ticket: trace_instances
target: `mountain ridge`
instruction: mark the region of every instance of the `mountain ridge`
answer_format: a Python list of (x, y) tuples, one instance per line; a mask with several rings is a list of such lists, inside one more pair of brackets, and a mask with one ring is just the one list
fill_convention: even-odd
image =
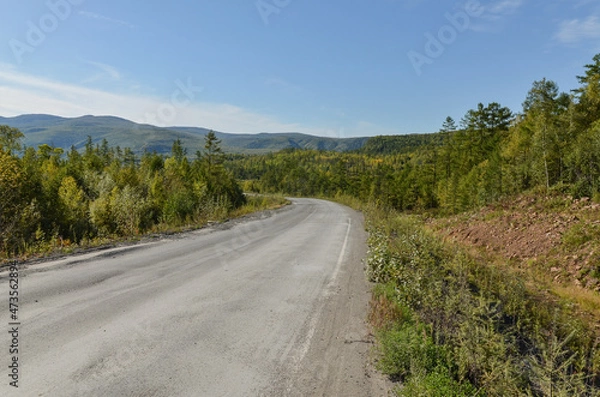
[[(0, 117), (0, 123), (19, 129), (25, 135), (24, 142), (27, 146), (36, 147), (42, 144), (48, 144), (65, 149), (73, 147), (80, 149), (86, 144), (89, 135), (94, 143), (99, 143), (105, 138), (111, 146), (130, 147), (134, 152), (153, 151), (160, 153), (169, 153), (175, 139), (180, 139), (184, 147), (191, 153), (201, 150), (204, 144), (204, 137), (210, 129), (199, 127), (159, 127), (147, 124), (141, 124), (115, 116), (97, 116), (87, 115), (71, 118), (45, 114), (26, 114), (13, 117)], [(352, 138), (337, 138), (321, 137), (294, 132), (246, 134), (242, 133), (228, 133), (213, 131), (222, 142), (222, 147), (225, 152), (232, 153), (255, 154), (272, 152), (290, 148), (344, 151), (360, 150), (370, 138), (366, 137)]]

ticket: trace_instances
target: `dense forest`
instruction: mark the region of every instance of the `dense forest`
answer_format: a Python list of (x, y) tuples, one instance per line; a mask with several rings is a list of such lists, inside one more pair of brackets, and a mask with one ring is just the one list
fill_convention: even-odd
[(227, 165), (237, 177), (247, 181), (246, 188), (262, 192), (283, 192), (294, 195), (331, 197), (340, 194), (349, 195), (402, 210), (439, 209), (448, 212), (456, 212), (495, 201), (499, 198), (536, 188), (553, 189), (579, 197), (592, 197), (600, 192), (600, 54), (594, 57), (592, 63), (585, 66), (585, 75), (577, 77), (581, 86), (569, 93), (560, 92), (556, 83), (546, 79), (536, 81), (525, 97), (522, 111), (517, 114), (497, 103), (480, 104), (468, 111), (458, 124), (450, 117), (444, 121), (439, 132), (428, 137), (377, 137), (368, 142), (361, 152), (348, 153), (290, 150), (264, 155), (231, 158)]
[(166, 226), (174, 226), (226, 217), (229, 211), (242, 205), (245, 199), (239, 184), (223, 166), (223, 154), (216, 136), (210, 132), (206, 137), (204, 151), (196, 153), (196, 158), (190, 161), (180, 141), (174, 141), (171, 156), (162, 156), (155, 153), (146, 153), (138, 159), (131, 150), (112, 147), (106, 141), (94, 146), (90, 138), (83, 152), (73, 149), (64, 154), (62, 149), (45, 145), (23, 148), (21, 144), (22, 134), (19, 130), (0, 125), (0, 252), (8, 256), (33, 250), (40, 251), (47, 245), (52, 246), (76, 244), (97, 238), (135, 235)]

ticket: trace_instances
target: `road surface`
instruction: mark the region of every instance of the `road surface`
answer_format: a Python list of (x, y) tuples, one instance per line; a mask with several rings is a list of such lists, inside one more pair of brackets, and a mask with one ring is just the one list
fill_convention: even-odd
[[(11, 334), (5, 332), (0, 363), (6, 372), (0, 395), (60, 396), (385, 396), (388, 388), (385, 382), (372, 368), (372, 339), (365, 324), (369, 295), (361, 261), (365, 254), (365, 234), (361, 214), (332, 202), (308, 199), (293, 199), (293, 205), (272, 213), (135, 246), (113, 249), (30, 266), (19, 273), (18, 391), (9, 385)], [(0, 276), (5, 325), (10, 322), (8, 307), (9, 276), (4, 271)]]

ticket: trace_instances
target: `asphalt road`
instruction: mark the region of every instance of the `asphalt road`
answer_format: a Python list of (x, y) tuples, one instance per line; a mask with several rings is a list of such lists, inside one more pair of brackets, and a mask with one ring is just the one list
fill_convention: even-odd
[[(270, 214), (135, 246), (98, 252), (30, 266), (21, 270), (19, 277), (19, 389), (9, 386), (11, 335), (5, 331), (0, 348), (0, 366), (5, 369), (0, 395), (54, 396), (387, 396), (387, 383), (371, 368), (372, 342), (365, 322), (369, 297), (369, 287), (364, 275), (362, 260), (366, 251), (363, 221), (360, 213), (331, 202), (308, 199), (294, 199), (292, 205)], [(10, 331), (8, 304), (9, 282), (7, 272), (0, 273), (0, 297), (4, 297), (2, 318)]]

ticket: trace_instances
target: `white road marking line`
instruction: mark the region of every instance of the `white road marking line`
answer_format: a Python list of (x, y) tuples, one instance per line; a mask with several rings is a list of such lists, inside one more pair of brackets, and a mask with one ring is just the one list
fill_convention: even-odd
[(335, 268), (330, 281), (327, 286), (327, 289), (330, 289), (332, 287), (336, 280), (345, 256), (347, 246), (352, 225), (352, 219), (348, 217), (348, 225), (344, 241), (337, 261), (336, 268)]
[[(296, 366), (295, 370), (299, 370), (299, 365), (307, 354), (313, 337), (316, 330), (317, 323), (319, 319), (319, 315), (313, 314), (310, 319), (308, 332), (295, 359)], [(331, 294), (331, 290), (336, 280), (345, 256), (352, 224), (351, 218), (348, 218), (348, 225), (344, 241), (332, 276), (322, 296), (325, 297)]]

